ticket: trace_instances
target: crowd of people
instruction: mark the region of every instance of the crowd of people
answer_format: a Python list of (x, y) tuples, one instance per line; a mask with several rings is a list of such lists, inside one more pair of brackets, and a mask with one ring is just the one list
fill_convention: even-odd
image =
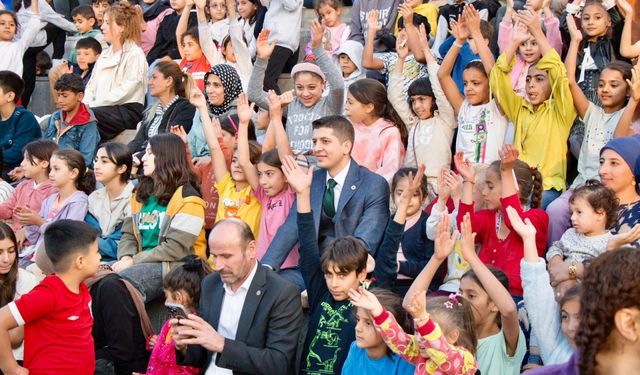
[[(640, 7), (623, 0), (452, 0), (355, 0), (350, 20), (342, 21), (346, 7), (340, 0), (316, 0), (309, 40), (302, 38), (304, 0), (82, 0), (65, 16), (46, 0), (3, 0), (0, 6), (0, 367), (3, 374), (496, 374), (637, 374), (640, 364), (640, 41), (633, 41), (634, 14)], [(38, 75), (47, 76), (56, 112), (38, 119), (29, 109)], [(128, 144), (117, 141), (128, 129), (136, 132)], [(164, 299), (167, 315), (152, 307)], [(294, 88), (285, 91), (283, 77), (290, 77)], [(160, 328), (151, 322), (168, 317)]]

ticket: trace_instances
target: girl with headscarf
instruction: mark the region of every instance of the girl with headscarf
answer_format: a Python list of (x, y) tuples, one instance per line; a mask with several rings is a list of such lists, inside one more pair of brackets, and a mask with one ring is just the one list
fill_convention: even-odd
[[(205, 91), (204, 95), (207, 101), (208, 112), (211, 117), (218, 117), (221, 121), (236, 112), (236, 101), (239, 95), (242, 91), (241, 81), (239, 75), (233, 67), (227, 64), (219, 64), (212, 67), (210, 72), (205, 75)], [(189, 147), (194, 158), (210, 155), (209, 151), (203, 130), (203, 124), (197, 111), (193, 120), (193, 124), (188, 136), (189, 140)]]

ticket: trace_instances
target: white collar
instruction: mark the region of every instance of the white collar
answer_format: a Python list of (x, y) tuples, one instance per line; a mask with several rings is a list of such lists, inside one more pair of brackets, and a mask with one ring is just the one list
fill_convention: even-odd
[(351, 164), (351, 159), (349, 159), (349, 161), (345, 167), (334, 177), (331, 177), (327, 170), (326, 181), (327, 182), (331, 179), (335, 180), (338, 186), (344, 186), (345, 181)]
[(257, 271), (258, 262), (254, 260), (254, 264), (252, 270), (247, 278), (242, 284), (235, 292), (225, 283), (223, 283), (223, 286), (225, 290), (226, 294), (233, 295), (234, 295), (242, 290), (247, 291), (248, 291)]

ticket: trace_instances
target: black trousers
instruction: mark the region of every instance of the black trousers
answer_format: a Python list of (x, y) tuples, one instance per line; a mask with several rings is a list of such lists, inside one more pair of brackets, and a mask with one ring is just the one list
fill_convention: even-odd
[(52, 59), (62, 59), (64, 54), (64, 50), (66, 35), (65, 31), (52, 24), (47, 24), (44, 29), (47, 36), (46, 44), (43, 46), (35, 47), (31, 47), (27, 49), (23, 57), (23, 73), (22, 77), (25, 83), (25, 89), (21, 98), (22, 100), (22, 105), (26, 108), (28, 105), (32, 94), (35, 88), (36, 76), (36, 58), (37, 54), (45, 49), (49, 44), (53, 43), (54, 50)]
[(101, 138), (101, 142), (105, 142), (110, 140), (116, 136), (124, 130), (131, 129), (136, 129), (137, 124), (142, 120), (142, 114), (145, 107), (139, 103), (127, 103), (122, 105), (97, 107), (92, 108), (98, 124), (98, 130)]
[(282, 94), (278, 84), (278, 79), (281, 73), (286, 72), (290, 72), (293, 66), (297, 63), (298, 57), (298, 50), (294, 52), (287, 48), (279, 46), (276, 46), (269, 60), (265, 73), (263, 87), (264, 91), (273, 90), (278, 94)]

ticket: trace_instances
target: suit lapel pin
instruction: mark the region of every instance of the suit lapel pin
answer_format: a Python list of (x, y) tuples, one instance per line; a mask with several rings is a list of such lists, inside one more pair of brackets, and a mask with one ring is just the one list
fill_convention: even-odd
[(352, 185), (351, 188), (351, 190), (356, 190), (356, 186), (354, 185)]
[(261, 290), (257, 290), (256, 293), (257, 296), (260, 296), (261, 294)]

